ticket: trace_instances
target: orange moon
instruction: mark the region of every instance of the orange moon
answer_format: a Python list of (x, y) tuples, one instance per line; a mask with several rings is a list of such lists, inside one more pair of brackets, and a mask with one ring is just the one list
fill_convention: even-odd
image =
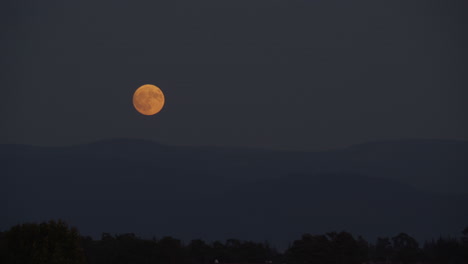
[(153, 115), (160, 112), (163, 107), (165, 102), (165, 98), (163, 93), (159, 87), (150, 84), (146, 84), (141, 86), (134, 92), (133, 99), (133, 104), (136, 110), (140, 113), (144, 115)]

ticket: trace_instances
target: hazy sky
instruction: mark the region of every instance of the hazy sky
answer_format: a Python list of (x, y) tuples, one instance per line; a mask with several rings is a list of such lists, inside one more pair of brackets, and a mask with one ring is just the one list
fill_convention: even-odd
[[(112, 0), (56, 1), (6, 0), (0, 4), (2, 58), (0, 62), (0, 143), (20, 143), (44, 145), (65, 145), (118, 137), (145, 138), (168, 144), (265, 147), (278, 149), (313, 150), (332, 148), (373, 140), (408, 138), (427, 138), (468, 139), (467, 18), (468, 0), (443, 1), (373, 0), (360, 1), (340, 0), (291, 0), (132, 1)], [(132, 106), (132, 95), (135, 89), (146, 83), (156, 84), (166, 93), (166, 106), (160, 114), (150, 117), (138, 114)]]

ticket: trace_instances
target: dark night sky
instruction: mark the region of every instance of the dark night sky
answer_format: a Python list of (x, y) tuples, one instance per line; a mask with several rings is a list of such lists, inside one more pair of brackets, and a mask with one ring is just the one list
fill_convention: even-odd
[[(358, 1), (340, 0), (280, 1), (276, 0), (130, 1), (115, 0), (95, 1), (50, 1), (6, 0), (0, 4), (0, 15), (2, 39), (0, 45), (2, 51), (0, 87), (0, 143), (19, 143), (43, 145), (66, 145), (118, 137), (151, 139), (166, 144), (187, 145), (247, 146), (299, 150), (313, 150), (334, 148), (372, 140), (414, 138), (468, 139), (468, 123), (465, 115), (468, 109), (467, 38), (466, 0), (441, 1), (375, 0)], [(166, 106), (160, 114), (150, 117), (140, 115), (133, 108), (131, 100), (135, 89), (146, 82), (158, 85), (166, 94)]]

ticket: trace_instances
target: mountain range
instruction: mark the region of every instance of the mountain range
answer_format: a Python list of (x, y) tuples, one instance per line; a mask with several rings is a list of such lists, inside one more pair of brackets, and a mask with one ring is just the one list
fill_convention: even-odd
[(167, 146), (150, 141), (131, 139), (115, 139), (81, 145), (62, 147), (45, 147), (21, 145), (0, 145), (0, 179), (2, 183), (2, 197), (0, 202), (5, 209), (7, 217), (0, 220), (0, 230), (4, 230), (17, 223), (60, 218), (79, 228), (82, 234), (96, 236), (103, 232), (117, 233), (132, 232), (148, 237), (169, 235), (185, 239), (201, 238), (211, 240), (232, 238), (267, 240), (280, 247), (284, 247), (303, 233), (317, 233), (346, 230), (374, 240), (376, 236), (393, 235), (403, 230), (421, 240), (442, 235), (458, 235), (468, 222), (468, 142), (445, 140), (405, 140), (372, 142), (325, 152), (301, 152), (235, 148)]

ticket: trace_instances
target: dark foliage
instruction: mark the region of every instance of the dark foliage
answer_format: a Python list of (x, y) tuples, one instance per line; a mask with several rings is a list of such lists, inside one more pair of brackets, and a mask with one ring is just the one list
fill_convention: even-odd
[(105, 233), (100, 240), (93, 240), (89, 237), (83, 238), (82, 243), (84, 249), (89, 263), (118, 263), (165, 263), (169, 264), (176, 263), (191, 263), (196, 264), (213, 263), (217, 260), (223, 263), (263, 263), (267, 260), (277, 259), (280, 255), (266, 244), (247, 241), (240, 241), (236, 239), (229, 239), (224, 243), (217, 241), (209, 244), (199, 239), (193, 240), (185, 246), (180, 240), (170, 237), (165, 237), (161, 239), (150, 239), (152, 240), (138, 238), (133, 234), (126, 234), (113, 236)]
[(67, 224), (62, 221), (50, 221), (46, 223), (36, 224), (28, 223), (14, 226), (9, 230), (1, 234), (1, 257), (2, 263), (13, 263), (56, 264), (78, 264), (85, 263), (84, 255), (80, 245), (80, 238), (78, 232), (75, 228), (69, 228)]
[(301, 239), (295, 240), (285, 252), (281, 253), (267, 243), (260, 243), (235, 239), (229, 239), (224, 242), (216, 241), (209, 243), (199, 239), (193, 240), (186, 244), (180, 240), (170, 237), (147, 239), (140, 238), (131, 233), (114, 235), (104, 232), (99, 240), (95, 240), (90, 237), (80, 237), (77, 230), (69, 227), (62, 221), (51, 221), (46, 223), (17, 225), (5, 232), (0, 232), (0, 263), (52, 263), (77, 264), (81, 263), (98, 264), (124, 264), (128, 263), (143, 264), (155, 263), (164, 264), (250, 263), (306, 263), (339, 264), (380, 263), (391, 263), (464, 264), (468, 264), (468, 227), (463, 231), (461, 238), (440, 238), (436, 240), (426, 241), (421, 248), (417, 241), (406, 233), (401, 233), (393, 237), (379, 237), (374, 245), (359, 236), (356, 238), (348, 232), (332, 232), (321, 235), (304, 234)]

